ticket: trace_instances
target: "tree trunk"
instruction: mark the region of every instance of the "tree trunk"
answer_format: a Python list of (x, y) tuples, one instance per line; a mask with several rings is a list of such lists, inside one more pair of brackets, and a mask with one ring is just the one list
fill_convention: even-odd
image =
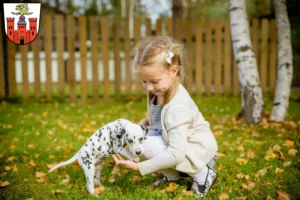
[(288, 109), (290, 92), (291, 85), (293, 72), (292, 52), (291, 41), (290, 25), (287, 13), (286, 2), (285, 0), (274, 0), (275, 14), (276, 16), (278, 44), (278, 59), (276, 89), (274, 101), (274, 105), (271, 114), (270, 119), (276, 121), (284, 121), (287, 110)]
[(264, 104), (262, 96), (262, 89), (261, 91), (259, 76), (257, 68), (257, 64), (254, 52), (252, 48), (252, 44), (250, 38), (248, 21), (245, 6), (245, 0), (230, 0), (230, 11), (231, 33), (234, 55), (237, 63), (238, 71), (238, 75), (241, 88), (242, 102), (242, 115), (245, 119), (248, 124), (255, 124), (261, 121), (262, 117), (263, 109)]

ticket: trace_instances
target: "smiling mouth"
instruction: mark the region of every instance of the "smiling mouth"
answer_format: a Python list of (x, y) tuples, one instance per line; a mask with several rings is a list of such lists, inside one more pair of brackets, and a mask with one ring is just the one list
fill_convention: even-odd
[(159, 91), (151, 91), (152, 94), (154, 94)]

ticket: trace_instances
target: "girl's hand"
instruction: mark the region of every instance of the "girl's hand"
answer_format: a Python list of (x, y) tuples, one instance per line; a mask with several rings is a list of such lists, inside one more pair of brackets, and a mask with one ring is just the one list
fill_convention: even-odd
[(139, 171), (138, 164), (135, 162), (129, 160), (125, 160), (118, 154), (114, 155), (112, 155), (113, 158), (116, 164), (119, 165), (123, 166), (127, 168), (135, 171)]
[(141, 120), (138, 124), (145, 126), (149, 126), (149, 123), (148, 118), (145, 118)]

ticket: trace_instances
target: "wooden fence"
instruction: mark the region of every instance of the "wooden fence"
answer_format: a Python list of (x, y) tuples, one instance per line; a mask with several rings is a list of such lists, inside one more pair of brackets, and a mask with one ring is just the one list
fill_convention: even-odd
[[(9, 99), (21, 95), (26, 102), (33, 95), (36, 99), (45, 98), (50, 101), (55, 95), (61, 98), (69, 97), (72, 102), (76, 102), (79, 95), (82, 103), (87, 103), (88, 97), (92, 97), (93, 103), (102, 100), (107, 103), (113, 94), (116, 98), (126, 95), (139, 95), (143, 93), (141, 85), (134, 75), (132, 64), (132, 49), (138, 40), (146, 36), (153, 35), (168, 35), (184, 43), (188, 52), (189, 64), (186, 68), (187, 77), (185, 83), (186, 88), (192, 93), (198, 95), (217, 95), (232, 92), (237, 96), (239, 92), (239, 85), (236, 64), (233, 57), (230, 33), (230, 23), (228, 19), (177, 19), (174, 28), (171, 18), (158, 19), (152, 26), (150, 19), (142, 20), (134, 18), (133, 37), (130, 38), (128, 19), (124, 19), (90, 16), (80, 16), (76, 18), (72, 16), (52, 15), (43, 15), (38, 36), (30, 45), (17, 46), (7, 39), (7, 57), (8, 91), (5, 91), (5, 79), (4, 67), (0, 67), (0, 99), (7, 94)], [(251, 19), (250, 23), (252, 42), (259, 70), (263, 92), (269, 91), (273, 92), (275, 85), (277, 52), (276, 37), (276, 24), (274, 19)], [(29, 82), (28, 76), (28, 51), (33, 53), (34, 82)], [(22, 80), (20, 84), (16, 82), (16, 59), (18, 52), (21, 56), (21, 68)], [(40, 52), (45, 52), (45, 82), (41, 81), (41, 61)], [(80, 57), (80, 80), (76, 80), (75, 55), (79, 53)], [(53, 52), (56, 52), (56, 66), (57, 81), (53, 81)], [(3, 56), (2, 37), (0, 34), (0, 66), (4, 65)], [(113, 70), (114, 79), (110, 80), (111, 66)], [(66, 62), (63, 56), (65, 52), (69, 53)], [(91, 79), (87, 78), (88, 69), (92, 75)], [(0, 20), (0, 27), (3, 28), (3, 20)], [(109, 64), (112, 54), (113, 65)], [(87, 41), (91, 41), (91, 45), (87, 47)], [(98, 78), (101, 73), (104, 79)], [(173, 28), (176, 30), (173, 36)], [(98, 68), (100, 63), (102, 67)]]

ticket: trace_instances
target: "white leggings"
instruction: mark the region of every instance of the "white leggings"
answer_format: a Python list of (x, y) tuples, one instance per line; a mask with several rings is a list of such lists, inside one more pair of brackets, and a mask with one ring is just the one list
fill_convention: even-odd
[[(147, 137), (146, 141), (145, 139), (143, 144), (144, 146), (144, 152), (142, 156), (146, 159), (150, 159), (165, 151), (167, 149), (167, 145), (164, 144), (162, 136), (147, 136)], [(159, 170), (159, 172), (166, 176), (169, 181), (173, 180), (177, 180), (180, 179), (179, 173), (177, 170), (171, 168), (167, 169)]]
[[(162, 136), (157, 134), (157, 132), (153, 131), (154, 132), (149, 132), (149, 133), (146, 140), (144, 140), (144, 152), (142, 156), (146, 159), (150, 159), (165, 151), (167, 149), (167, 145), (165, 145)], [(181, 179), (179, 171), (175, 170), (175, 165), (174, 168), (163, 169), (158, 171), (158, 172), (162, 173), (166, 178), (167, 176), (168, 181), (175, 181)], [(205, 168), (204, 168), (198, 172), (194, 173), (186, 173), (193, 178), (193, 180), (199, 183), (202, 182), (204, 185), (204, 182), (207, 176), (208, 170), (206, 166)], [(214, 158), (212, 158), (210, 162), (214, 160)]]

